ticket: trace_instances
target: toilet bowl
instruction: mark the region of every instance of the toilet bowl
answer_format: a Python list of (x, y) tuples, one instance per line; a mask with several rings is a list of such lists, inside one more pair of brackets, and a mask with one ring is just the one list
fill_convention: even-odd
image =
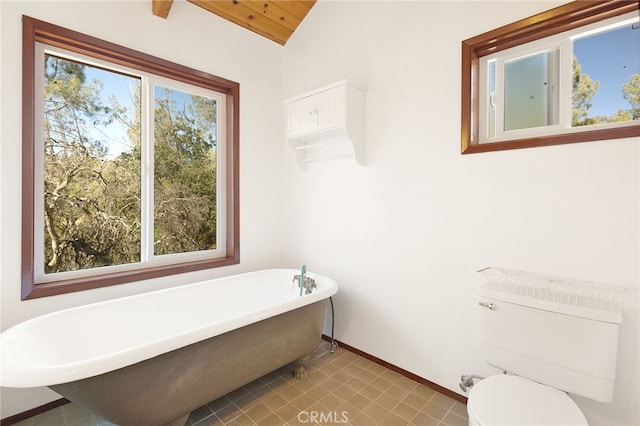
[(538, 426), (569, 426), (588, 425), (586, 418), (572, 399), (566, 393), (515, 375), (499, 374), (483, 379), (472, 388), (469, 395), (467, 406), (470, 426), (500, 425), (511, 426), (525, 425)]

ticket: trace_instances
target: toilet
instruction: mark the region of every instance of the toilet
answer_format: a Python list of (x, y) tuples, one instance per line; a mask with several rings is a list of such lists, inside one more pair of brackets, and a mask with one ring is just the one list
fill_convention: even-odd
[(584, 415), (569, 395), (578, 395), (604, 403), (612, 401), (618, 345), (618, 329), (622, 321), (621, 302), (609, 295), (602, 295), (602, 287), (597, 288), (527, 275), (521, 276), (512, 271), (492, 270), (488, 281), (479, 288), (479, 304), (482, 312), (483, 354), (486, 361), (504, 372), (480, 380), (470, 390), (467, 405), (470, 426), (506, 425), (567, 426), (588, 424)]

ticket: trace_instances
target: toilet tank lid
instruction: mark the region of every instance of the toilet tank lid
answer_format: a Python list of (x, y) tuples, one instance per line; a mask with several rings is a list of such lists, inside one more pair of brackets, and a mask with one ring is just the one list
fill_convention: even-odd
[(503, 374), (499, 374), (480, 381), (470, 391), (467, 407), (469, 415), (477, 424), (501, 424), (505, 425), (522, 424), (542, 426), (549, 425), (588, 425), (585, 416), (572, 399), (565, 393), (518, 376)]
[(622, 322), (622, 298), (610, 291), (604, 286), (597, 286), (592, 283), (570, 280), (496, 268), (487, 268), (481, 271), (489, 279), (478, 289), (478, 294), (486, 298), (503, 301), (528, 307), (594, 320), (618, 324)]

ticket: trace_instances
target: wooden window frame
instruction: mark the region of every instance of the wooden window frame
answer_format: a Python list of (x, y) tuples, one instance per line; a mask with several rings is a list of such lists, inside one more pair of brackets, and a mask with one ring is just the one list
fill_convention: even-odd
[[(22, 199), (21, 296), (23, 300), (68, 293), (212, 268), (238, 264), (240, 260), (239, 195), (239, 84), (235, 82), (165, 60), (23, 15), (22, 100)], [(40, 195), (35, 193), (35, 156), (38, 140), (35, 130), (36, 85), (34, 79), (36, 46), (37, 42), (107, 61), (114, 64), (152, 73), (159, 76), (213, 90), (226, 95), (226, 138), (223, 142), (226, 149), (226, 243), (226, 254), (222, 257), (189, 261), (160, 266), (141, 265), (139, 269), (100, 274), (89, 277), (75, 278), (36, 284), (34, 276), (34, 241), (35, 197)]]
[(479, 143), (479, 58), (507, 49), (627, 13), (640, 9), (640, 1), (585, 1), (581, 0), (572, 2), (471, 38), (462, 42), (461, 153), (465, 154), (583, 142), (623, 138), (640, 136), (640, 124), (615, 128), (606, 128), (540, 136), (496, 142)]

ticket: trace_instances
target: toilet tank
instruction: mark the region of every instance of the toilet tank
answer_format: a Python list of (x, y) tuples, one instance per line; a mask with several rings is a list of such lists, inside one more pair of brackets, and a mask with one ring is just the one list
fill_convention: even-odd
[(556, 278), (491, 268), (485, 272), (489, 279), (479, 289), (479, 301), (482, 311), (483, 337), (483, 350), (486, 361), (495, 367), (569, 393), (579, 395), (601, 402), (612, 401), (616, 366), (619, 325), (622, 321), (621, 300), (606, 292), (606, 288), (574, 282), (563, 282)]

